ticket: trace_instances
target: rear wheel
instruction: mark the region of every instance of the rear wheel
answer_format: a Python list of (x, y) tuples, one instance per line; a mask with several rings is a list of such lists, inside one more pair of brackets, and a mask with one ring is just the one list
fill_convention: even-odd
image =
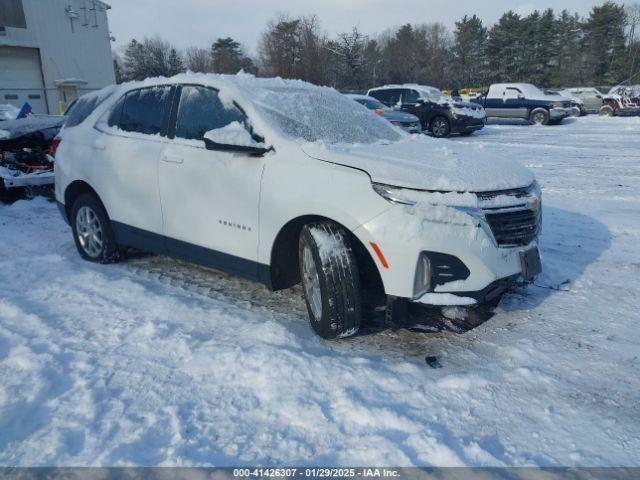
[(530, 115), (530, 123), (536, 125), (547, 125), (549, 122), (549, 112), (545, 109), (539, 108), (533, 110)]
[(331, 221), (309, 224), (303, 228), (299, 243), (299, 265), (308, 313), (313, 330), (321, 337), (327, 339), (344, 338), (357, 333), (361, 320), (361, 292), (358, 267), (356, 259), (345, 230)]
[(99, 263), (113, 263), (119, 259), (119, 253), (111, 223), (103, 206), (95, 196), (90, 194), (82, 194), (74, 202), (71, 210), (70, 221), (76, 246), (80, 255), (86, 260)]
[(443, 138), (449, 136), (450, 132), (450, 124), (447, 118), (440, 116), (436, 116), (432, 121), (430, 127), (431, 132), (435, 138)]

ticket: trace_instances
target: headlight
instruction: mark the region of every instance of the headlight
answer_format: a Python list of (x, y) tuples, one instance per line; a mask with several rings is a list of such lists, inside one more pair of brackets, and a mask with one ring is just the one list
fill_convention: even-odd
[(378, 183), (372, 183), (372, 186), (375, 192), (391, 203), (405, 205), (413, 206), (417, 204), (417, 200), (409, 198), (410, 193), (405, 189), (400, 188)]

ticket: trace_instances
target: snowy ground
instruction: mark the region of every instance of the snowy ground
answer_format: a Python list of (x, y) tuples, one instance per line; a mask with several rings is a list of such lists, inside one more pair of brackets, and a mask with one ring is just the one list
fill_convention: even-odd
[[(273, 295), (258, 285), (165, 258), (145, 257), (107, 267), (82, 262), (54, 205), (40, 198), (0, 208), (0, 465), (214, 465), (271, 464), (424, 465), (640, 465), (640, 316), (638, 312), (640, 255), (640, 119), (588, 117), (554, 127), (491, 125), (475, 136), (447, 141), (480, 143), (534, 169), (543, 188), (545, 210), (542, 249), (545, 272), (538, 284), (561, 287), (562, 292), (534, 286), (507, 295), (490, 321), (465, 334), (393, 332), (370, 333), (336, 343), (321, 341), (309, 329), (299, 288)], [(424, 363), (424, 355), (438, 355), (444, 368), (432, 370)]]

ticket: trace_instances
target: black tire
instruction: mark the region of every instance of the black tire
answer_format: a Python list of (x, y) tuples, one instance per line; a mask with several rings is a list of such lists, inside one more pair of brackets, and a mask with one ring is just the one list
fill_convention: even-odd
[(537, 124), (542, 125), (547, 125), (549, 122), (549, 113), (546, 109), (542, 108), (537, 108), (532, 110), (530, 114), (529, 121), (533, 126)]
[(613, 108), (611, 106), (607, 105), (604, 106), (600, 108), (599, 115), (602, 116), (613, 116), (614, 112)]
[[(120, 251), (116, 241), (111, 222), (102, 204), (96, 196), (91, 194), (81, 194), (75, 201), (72, 206), (69, 219), (72, 229), (75, 245), (81, 257), (88, 261), (105, 264), (118, 262), (120, 255)], [(92, 253), (90, 248), (83, 246), (83, 241), (78, 231), (79, 225), (78, 217), (82, 209), (82, 213), (87, 212), (82, 208), (87, 208), (95, 216), (92, 222), (98, 222), (100, 229), (100, 233), (101, 243), (95, 253)]]
[[(357, 261), (345, 230), (333, 222), (326, 221), (307, 225), (303, 228), (299, 242), (299, 267), (311, 326), (318, 335), (325, 339), (343, 338), (356, 334), (361, 324), (361, 289)], [(319, 294), (316, 298), (316, 306), (312, 305), (315, 291), (311, 285), (319, 285)], [(310, 270), (305, 264), (306, 260), (313, 261), (313, 266)], [(317, 279), (313, 280), (313, 268), (317, 274)]]
[(444, 138), (449, 136), (451, 132), (451, 128), (449, 120), (443, 116), (436, 116), (431, 122), (430, 126), (430, 130), (433, 136), (437, 138)]

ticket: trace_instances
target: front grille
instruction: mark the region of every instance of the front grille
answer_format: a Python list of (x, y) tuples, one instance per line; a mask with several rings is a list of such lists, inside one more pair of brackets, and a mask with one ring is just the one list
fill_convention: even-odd
[(527, 245), (537, 237), (539, 232), (541, 216), (538, 209), (527, 208), (525, 209), (502, 211), (485, 211), (485, 217), (499, 246), (518, 246)]

